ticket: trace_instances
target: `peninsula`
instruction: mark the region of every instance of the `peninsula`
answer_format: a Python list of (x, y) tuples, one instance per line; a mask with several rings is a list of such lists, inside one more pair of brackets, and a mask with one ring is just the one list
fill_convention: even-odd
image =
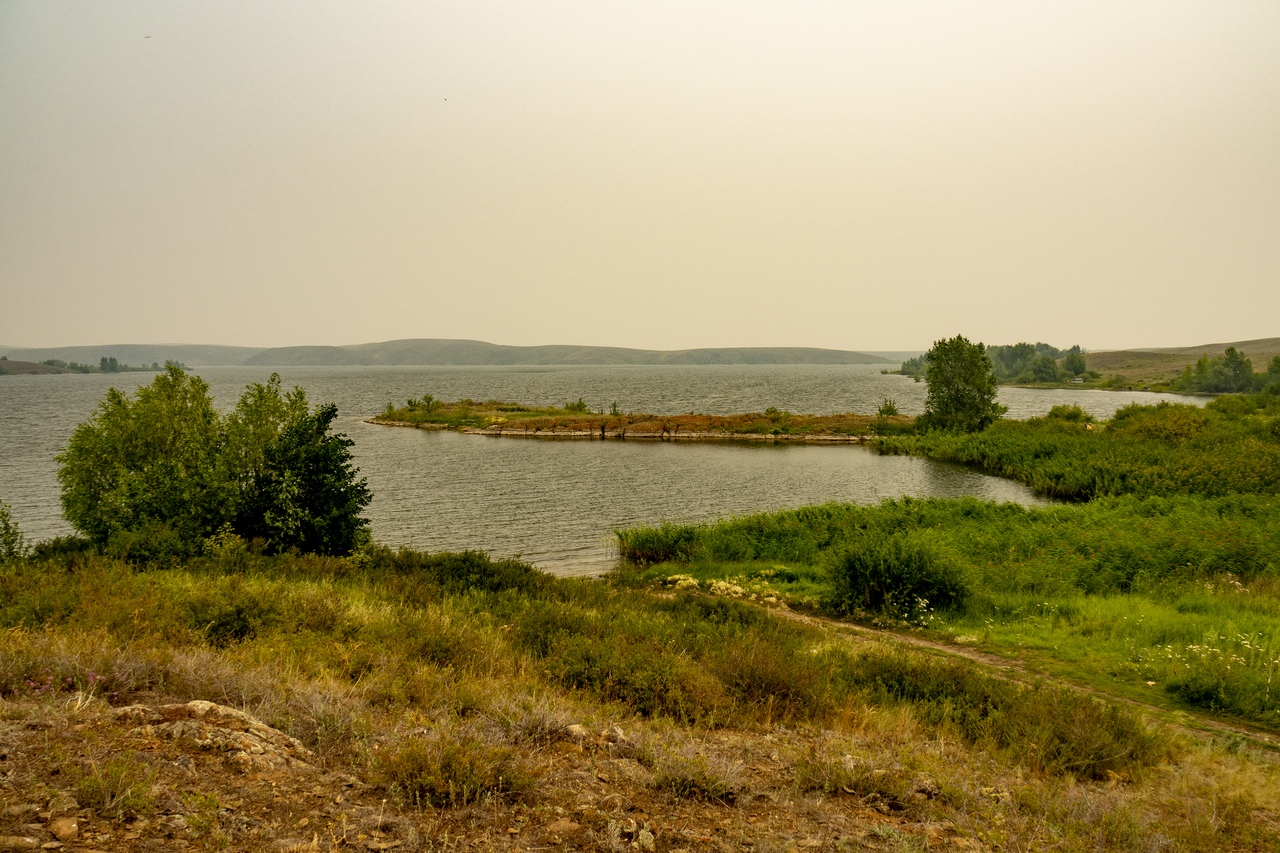
[(366, 422), (377, 425), (450, 430), (488, 436), (564, 439), (633, 439), (675, 441), (710, 440), (831, 443), (862, 443), (877, 434), (904, 429), (915, 419), (897, 414), (869, 415), (849, 413), (826, 415), (795, 414), (770, 407), (763, 412), (719, 416), (693, 413), (678, 415), (657, 415), (642, 413), (623, 413), (617, 410), (592, 412), (581, 399), (558, 407), (531, 407), (509, 402), (464, 400), (446, 403), (429, 396), (408, 400), (404, 407), (388, 406), (384, 412)]

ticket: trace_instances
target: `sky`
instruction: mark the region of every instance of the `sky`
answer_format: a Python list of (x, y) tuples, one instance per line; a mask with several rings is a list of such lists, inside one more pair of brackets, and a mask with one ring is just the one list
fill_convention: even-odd
[(809, 346), (861, 350), (921, 349), (955, 333), (992, 344), (1029, 340), (1097, 349), (1191, 345), (1280, 335), (1280, 4), (1273, 0), (1001, 2), (697, 2), (474, 2), (215, 2), (0, 2), (0, 344), (11, 346), (181, 342), (263, 346), (345, 344), (405, 338), (470, 338), (517, 346), (555, 343), (638, 347)]

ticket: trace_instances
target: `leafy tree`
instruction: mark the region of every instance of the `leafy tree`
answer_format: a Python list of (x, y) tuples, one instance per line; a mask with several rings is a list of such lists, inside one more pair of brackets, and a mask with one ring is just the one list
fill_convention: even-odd
[(1193, 367), (1188, 366), (1175, 383), (1181, 390), (1211, 393), (1234, 393), (1247, 392), (1262, 384), (1261, 377), (1255, 377), (1250, 359), (1233, 347), (1228, 347), (1222, 356), (1210, 359), (1207, 355), (1201, 357)]
[(234, 410), (223, 418), (214, 410), (206, 382), (171, 363), (150, 385), (141, 387), (133, 399), (112, 388), (94, 418), (77, 427), (66, 450), (58, 458), (64, 513), (71, 524), (94, 541), (127, 553), (175, 556), (195, 551), (203, 540), (229, 524), (245, 538), (262, 538), (273, 551), (294, 548), (322, 553), (349, 553), (368, 522), (359, 515), (371, 497), (350, 462), (350, 440), (328, 432), (337, 410), (329, 405), (309, 414), (305, 393), (298, 389), (282, 395), (279, 377), (247, 387)]
[(231, 496), (218, 470), (222, 429), (204, 381), (173, 366), (138, 391), (134, 399), (114, 388), (109, 390), (95, 417), (77, 427), (66, 450), (58, 458), (64, 515), (71, 524), (94, 541), (105, 544), (116, 533), (150, 527), (167, 527), (184, 540), (195, 540), (212, 532), (228, 514)]
[(1084, 373), (1087, 368), (1085, 359), (1083, 354), (1077, 350), (1076, 352), (1072, 352), (1065, 356), (1062, 362), (1062, 368), (1073, 376), (1078, 376)]
[(367, 537), (368, 522), (360, 514), (372, 498), (364, 480), (357, 479), (349, 448), (353, 442), (344, 435), (330, 433), (330, 427), (338, 412), (333, 403), (318, 407), (314, 413), (306, 414), (304, 399), (302, 416), (289, 420), (277, 437), (265, 446), (259, 467), (255, 470), (235, 528), (243, 537), (263, 539), (271, 552), (296, 548), (307, 553), (348, 554)]
[(1056, 382), (1059, 378), (1059, 368), (1054, 358), (1046, 354), (1036, 356), (1031, 364), (1030, 371), (1032, 379), (1038, 382)]
[(0, 565), (19, 559), (27, 555), (29, 549), (25, 538), (17, 524), (12, 519), (9, 506), (0, 501)]
[(928, 387), (924, 414), (918, 419), (922, 427), (972, 432), (981, 430), (1000, 417), (1007, 409), (996, 402), (997, 382), (983, 343), (971, 343), (960, 335), (952, 339), (936, 341), (926, 356), (928, 365), (926, 376)]

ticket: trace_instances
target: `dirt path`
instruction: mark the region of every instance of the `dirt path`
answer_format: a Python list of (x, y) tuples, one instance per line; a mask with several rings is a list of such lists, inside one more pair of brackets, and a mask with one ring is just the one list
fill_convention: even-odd
[[(1242, 725), (1177, 711), (1115, 694), (1099, 688), (1064, 680), (1032, 670), (1022, 661), (966, 647), (888, 630), (871, 628), (835, 619), (778, 608), (769, 608), (775, 616), (805, 624), (829, 628), (865, 637), (892, 642), (966, 659), (995, 671), (998, 676), (1019, 681), (1034, 680), (1079, 691), (1130, 707), (1197, 737), (1203, 737), (1208, 732), (1216, 734), (1242, 738), (1260, 748), (1274, 761), (1280, 762), (1280, 738), (1273, 734)], [(1180, 713), (1188, 719), (1172, 720), (1170, 715)]]

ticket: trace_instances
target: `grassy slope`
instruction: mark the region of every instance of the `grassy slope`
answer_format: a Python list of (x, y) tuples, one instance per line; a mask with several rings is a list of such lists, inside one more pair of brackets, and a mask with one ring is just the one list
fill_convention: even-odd
[(1119, 376), (1131, 385), (1164, 386), (1178, 376), (1188, 364), (1192, 364), (1202, 356), (1220, 357), (1228, 346), (1235, 346), (1238, 350), (1251, 359), (1255, 370), (1264, 370), (1269, 361), (1280, 353), (1280, 337), (1238, 342), (1149, 350), (1129, 350), (1086, 353), (1087, 368), (1109, 376)]
[[(136, 567), (84, 553), (21, 561), (0, 569), (0, 738), (11, 747), (5, 801), (42, 805), (72, 794), (103, 850), (119, 839), (178, 838), (196, 850), (295, 844), (326, 848), (350, 841), (398, 842), (403, 849), (491, 849), (509, 844), (607, 850), (633, 820), (657, 833), (657, 849), (784, 849), (801, 841), (828, 849), (1020, 849), (1037, 845), (1071, 849), (1267, 849), (1276, 842), (1277, 772), (1248, 748), (1232, 752), (1143, 724), (1129, 711), (1056, 687), (1016, 684), (970, 664), (771, 616), (757, 605), (698, 595), (660, 596), (599, 582), (553, 579), (516, 562), (491, 562), (479, 554), (430, 556), (375, 548), (349, 559), (262, 558), (225, 539), (211, 556), (168, 568)], [(242, 707), (314, 749), (317, 770), (229, 777), (212, 757), (113, 723), (106, 706), (193, 698)], [(0, 819), (0, 834), (30, 832), (16, 810)], [(569, 723), (622, 731), (603, 738), (570, 734)]]

